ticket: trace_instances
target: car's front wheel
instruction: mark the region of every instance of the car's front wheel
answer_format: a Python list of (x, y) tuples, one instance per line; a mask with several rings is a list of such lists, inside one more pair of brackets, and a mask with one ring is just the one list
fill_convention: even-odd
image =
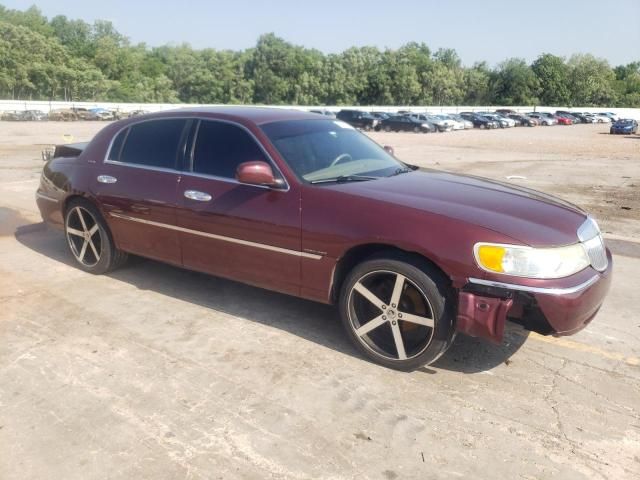
[(80, 199), (71, 201), (66, 210), (65, 219), (65, 234), (69, 249), (75, 260), (78, 267), (87, 272), (95, 274), (102, 274), (121, 266), (126, 260), (128, 254), (115, 248), (109, 229), (97, 208), (88, 201)]
[(389, 368), (410, 371), (434, 361), (446, 351), (454, 336), (454, 326), (452, 310), (447, 293), (447, 280), (442, 274), (426, 262), (405, 255), (392, 255), (385, 257), (373, 258), (358, 265), (350, 272), (342, 287), (339, 305), (342, 321), (349, 337), (359, 350), (370, 359)]

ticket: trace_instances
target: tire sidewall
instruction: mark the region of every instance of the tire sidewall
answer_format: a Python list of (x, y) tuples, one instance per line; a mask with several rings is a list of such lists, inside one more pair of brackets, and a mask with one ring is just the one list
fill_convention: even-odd
[[(342, 322), (348, 336), (361, 353), (373, 361), (388, 368), (404, 371), (411, 371), (435, 361), (445, 352), (452, 340), (455, 331), (451, 303), (448, 299), (448, 290), (446, 277), (426, 262), (422, 262), (409, 256), (399, 255), (388, 255), (384, 257), (372, 258), (363, 262), (355, 267), (347, 276), (342, 286), (339, 301), (339, 311)], [(387, 359), (374, 353), (364, 345), (354, 331), (349, 314), (349, 299), (351, 290), (357, 281), (366, 274), (378, 270), (387, 270), (402, 274), (415, 284), (427, 298), (433, 311), (434, 321), (434, 328), (429, 345), (416, 357), (405, 360), (395, 360)]]
[[(72, 257), (75, 266), (86, 272), (94, 274), (103, 274), (110, 270), (113, 264), (114, 257), (116, 253), (113, 241), (107, 225), (99, 211), (93, 204), (86, 200), (72, 200), (67, 207), (65, 213), (64, 232), (66, 245)], [(69, 243), (67, 230), (68, 218), (75, 207), (80, 207), (89, 212), (94, 218), (98, 226), (101, 237), (101, 242), (100, 259), (97, 264), (90, 266), (85, 265), (78, 261), (73, 252)]]

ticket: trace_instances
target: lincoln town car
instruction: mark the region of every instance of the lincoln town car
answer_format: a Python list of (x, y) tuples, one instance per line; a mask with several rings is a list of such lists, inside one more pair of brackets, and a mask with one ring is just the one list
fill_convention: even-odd
[(86, 144), (60, 146), (45, 164), (35, 197), (43, 219), (62, 230), (71, 258), (80, 270), (101, 275), (122, 266), (131, 254), (335, 306), (350, 340), (364, 356), (386, 367), (409, 371), (437, 360), (459, 332), (501, 343), (507, 320), (544, 335), (569, 335), (585, 327), (599, 311), (611, 283), (612, 259), (594, 218), (577, 206), (550, 195), (501, 182), (410, 165), (396, 158), (392, 147), (380, 146), (346, 122), (301, 111), (253, 107), (186, 108), (138, 116), (109, 124)]

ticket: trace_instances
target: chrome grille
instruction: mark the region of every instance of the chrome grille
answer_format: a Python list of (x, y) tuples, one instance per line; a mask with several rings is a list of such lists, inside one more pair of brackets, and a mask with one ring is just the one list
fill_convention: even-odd
[(594, 219), (589, 216), (586, 221), (579, 227), (577, 234), (587, 254), (593, 268), (599, 271), (603, 271), (608, 267), (608, 262), (605, 245), (598, 226)]

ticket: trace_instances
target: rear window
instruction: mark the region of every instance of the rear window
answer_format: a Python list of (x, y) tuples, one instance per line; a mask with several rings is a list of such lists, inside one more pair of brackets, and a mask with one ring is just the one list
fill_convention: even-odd
[(119, 161), (121, 151), (124, 139), (129, 129), (124, 129), (117, 135), (112, 144), (109, 152), (108, 159), (114, 161)]
[[(164, 119), (143, 122), (131, 126), (118, 161), (126, 163), (172, 169), (176, 168), (178, 153), (183, 133), (187, 120), (183, 119)], [(114, 146), (120, 139), (116, 138)]]

